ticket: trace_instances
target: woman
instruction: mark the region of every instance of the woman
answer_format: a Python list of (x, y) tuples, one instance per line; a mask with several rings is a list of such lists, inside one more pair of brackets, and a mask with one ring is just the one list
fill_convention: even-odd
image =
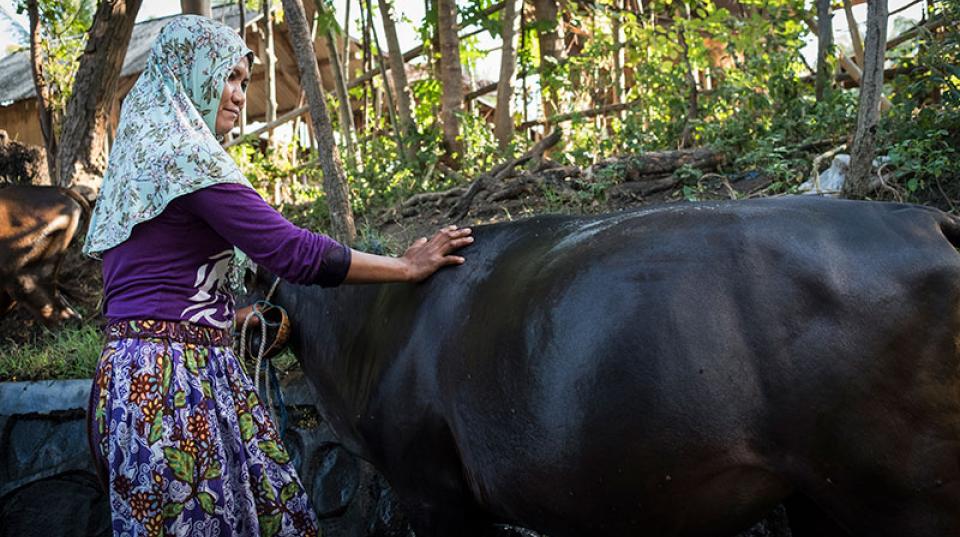
[(232, 29), (206, 18), (182, 15), (164, 27), (151, 51), (146, 68), (124, 102), (117, 136), (85, 246), (87, 254), (102, 258), (107, 342), (95, 375), (88, 423), (91, 446), (101, 478), (109, 489), (114, 535), (316, 535), (318, 523), (280, 438), (231, 349), (230, 329), (234, 323), (233, 299), (226, 284), (235, 246), (276, 274), (296, 283), (330, 286), (346, 283), (422, 280), (442, 266), (464, 262), (449, 253), (473, 241), (469, 229), (446, 228), (430, 239), (418, 239), (400, 259), (355, 252), (331, 239), (291, 225), (259, 197), (217, 141), (233, 127), (244, 104), (252, 53)]

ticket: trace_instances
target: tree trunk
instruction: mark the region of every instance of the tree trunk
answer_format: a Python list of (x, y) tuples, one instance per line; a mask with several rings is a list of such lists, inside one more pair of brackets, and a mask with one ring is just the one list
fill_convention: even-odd
[[(274, 0), (262, 0), (262, 5), (264, 17), (264, 41), (263, 60), (265, 67), (265, 90), (266, 99), (265, 106), (266, 114), (265, 121), (269, 123), (274, 121), (277, 116), (276, 78), (276, 60), (273, 27), (274, 22), (272, 5)], [(274, 130), (270, 129), (267, 137), (269, 147), (274, 147)]]
[(346, 178), (343, 171), (338, 150), (334, 140), (333, 131), (326, 107), (316, 55), (309, 33), (309, 27), (301, 0), (282, 0), (291, 46), (295, 53), (300, 74), (301, 85), (307, 96), (315, 135), (317, 139), (320, 165), (323, 173), (324, 189), (327, 199), (331, 220), (331, 236), (349, 245), (356, 240), (356, 230), (350, 204)]
[(512, 80), (516, 65), (516, 51), (514, 40), (517, 18), (517, 0), (506, 0), (506, 7), (501, 13), (502, 26), (501, 33), (503, 40), (499, 78), (497, 86), (497, 101), (494, 122), (494, 131), (501, 150), (506, 148), (512, 140), (514, 129), (514, 123), (511, 108), (513, 93)]
[(348, 0), (345, 3), (345, 8), (344, 21), (342, 26), (343, 36), (341, 48), (342, 60), (342, 75), (345, 81), (350, 79), (350, 71), (351, 49), (349, 25), (350, 21), (350, 14), (352, 2)]
[(137, 14), (143, 0), (125, 0), (112, 2), (101, 1), (87, 37), (86, 47), (80, 59), (72, 93), (67, 104), (60, 140), (62, 144), (59, 149), (58, 160), (58, 184), (67, 188), (77, 181), (89, 178), (101, 180), (106, 167), (107, 159), (105, 139), (120, 75)]
[[(337, 50), (335, 36), (328, 26), (323, 33), (326, 42), (331, 64), (331, 68), (334, 74), (335, 90), (338, 101), (338, 110), (341, 127), (341, 134), (350, 159), (356, 160), (356, 150), (353, 133), (353, 115), (339, 54)], [(315, 0), (318, 18), (326, 12), (323, 0)]]
[(537, 31), (540, 51), (540, 65), (541, 97), (544, 117), (550, 117), (556, 114), (559, 97), (552, 81), (553, 71), (560, 62), (563, 50), (563, 41), (558, 19), (559, 13), (556, 0), (533, 0), (535, 15), (538, 27)]
[(458, 114), (463, 111), (463, 79), (460, 55), (457, 19), (457, 9), (455, 0), (437, 0), (438, 12), (438, 26), (440, 57), (440, 79), (442, 87), (441, 110), (444, 143), (452, 163), (458, 163), (462, 155), (463, 149), (460, 134)]
[[(371, 71), (373, 67), (372, 52), (372, 41), (370, 29), (368, 22), (368, 15), (364, 0), (360, 0), (358, 6), (360, 10), (362, 41), (363, 48), (362, 53), (362, 62), (365, 73)], [(363, 83), (363, 128), (364, 132), (369, 132), (373, 126), (371, 110), (372, 80), (368, 80)]]
[(867, 32), (856, 129), (852, 146), (849, 174), (843, 190), (846, 196), (862, 196), (866, 194), (870, 183), (875, 147), (875, 136), (880, 114), (880, 100), (882, 95), (883, 73), (888, 12), (887, 0), (871, 0), (868, 4)]
[(49, 179), (52, 185), (59, 184), (57, 176), (57, 137), (54, 127), (54, 122), (50, 90), (44, 73), (42, 53), (42, 39), (40, 32), (39, 10), (37, 0), (28, 0), (27, 7), (30, 29), (30, 50), (31, 70), (33, 77), (37, 101), (37, 109), (46, 152), (46, 157)]
[(183, 14), (193, 14), (208, 17), (212, 17), (211, 3), (210, 0), (181, 0), (181, 10)]
[[(392, 91), (387, 80), (386, 68), (386, 64), (379, 41), (377, 33), (373, 23), (373, 8), (371, 0), (367, 0), (367, 22), (371, 32), (372, 38), (372, 43), (377, 52), (377, 67), (380, 72), (383, 92), (386, 96), (387, 102), (387, 110), (396, 144), (400, 155), (410, 155), (405, 144), (406, 142), (400, 131), (399, 122), (395, 105)], [(374, 107), (376, 114), (380, 114), (382, 107), (378, 98)]]
[(833, 77), (827, 58), (832, 45), (833, 37), (831, 5), (830, 0), (816, 0), (818, 45), (817, 53), (815, 94), (818, 102), (822, 100), (827, 88), (831, 84)]
[(393, 82), (397, 107), (400, 133), (404, 141), (404, 145), (407, 150), (407, 158), (410, 162), (414, 161), (416, 149), (413, 144), (416, 128), (412, 118), (412, 102), (403, 59), (403, 53), (400, 47), (397, 35), (391, 7), (390, 0), (379, 0), (379, 4), (387, 49), (390, 71)]
[(696, 78), (689, 57), (689, 47), (686, 38), (685, 30), (681, 22), (677, 29), (678, 38), (682, 53), (682, 59), (684, 63), (684, 74), (688, 86), (687, 111), (679, 144), (681, 148), (688, 148), (693, 146), (694, 142), (694, 138), (693, 134), (694, 128), (693, 123), (697, 120), (699, 113), (699, 96)]
[(613, 74), (612, 72), (613, 83), (611, 99), (611, 104), (617, 104), (623, 101), (624, 83), (625, 48), (623, 45), (623, 25), (621, 19), (626, 8), (619, 8), (619, 0), (615, 5), (616, 7), (611, 14), (612, 19), (613, 57)]

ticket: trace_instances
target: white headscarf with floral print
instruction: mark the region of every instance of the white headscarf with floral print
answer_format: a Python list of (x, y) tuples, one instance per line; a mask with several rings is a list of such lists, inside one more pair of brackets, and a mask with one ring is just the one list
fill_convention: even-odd
[(128, 239), (134, 226), (158, 216), (173, 199), (213, 184), (230, 183), (250, 184), (215, 136), (215, 123), (223, 87), (233, 67), (244, 57), (252, 58), (252, 54), (235, 30), (208, 18), (184, 14), (174, 19), (163, 28), (152, 48), (144, 70), (124, 101), (117, 133), (83, 251), (94, 257)]

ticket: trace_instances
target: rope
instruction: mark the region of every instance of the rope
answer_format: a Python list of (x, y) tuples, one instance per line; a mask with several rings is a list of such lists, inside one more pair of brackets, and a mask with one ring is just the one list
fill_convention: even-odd
[[(249, 326), (254, 316), (259, 319), (261, 338), (258, 351), (255, 356), (254, 371), (254, 386), (256, 390), (265, 400), (268, 411), (274, 423), (281, 425), (280, 432), (281, 438), (285, 429), (286, 415), (286, 408), (281, 409), (283, 423), (278, 422), (270, 391), (270, 379), (273, 378), (279, 401), (282, 406), (283, 400), (275, 370), (271, 367), (273, 363), (268, 360), (264, 365), (263, 360), (265, 353), (267, 341), (267, 322), (265, 316), (256, 308), (256, 304), (262, 303), (272, 306), (269, 301), (279, 284), (281, 278), (277, 277), (263, 300), (256, 303), (254, 309), (245, 319), (241, 328), (239, 341), (241, 356), (245, 355), (247, 351), (246, 343)], [(262, 366), (265, 370), (269, 366), (268, 374), (264, 376), (264, 385), (261, 390), (260, 381), (260, 373)]]

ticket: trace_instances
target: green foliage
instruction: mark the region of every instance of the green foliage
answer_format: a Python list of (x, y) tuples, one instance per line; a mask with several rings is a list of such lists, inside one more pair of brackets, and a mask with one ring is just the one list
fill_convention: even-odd
[[(39, 26), (41, 40), (40, 53), (45, 78), (49, 88), (51, 98), (50, 105), (54, 113), (55, 129), (59, 135), (59, 118), (63, 116), (67, 102), (72, 91), (74, 80), (86, 39), (86, 33), (92, 24), (98, 4), (95, 0), (68, 0), (62, 1), (38, 0)], [(27, 12), (27, 0), (19, 0), (17, 4), (17, 13), (22, 14)], [(24, 42), (22, 46), (29, 47), (29, 42)]]
[(5, 345), (0, 357), (0, 381), (20, 381), (46, 379), (61, 379), (92, 378), (103, 344), (100, 331), (92, 324), (78, 327), (65, 327), (41, 337), (34, 343)]

